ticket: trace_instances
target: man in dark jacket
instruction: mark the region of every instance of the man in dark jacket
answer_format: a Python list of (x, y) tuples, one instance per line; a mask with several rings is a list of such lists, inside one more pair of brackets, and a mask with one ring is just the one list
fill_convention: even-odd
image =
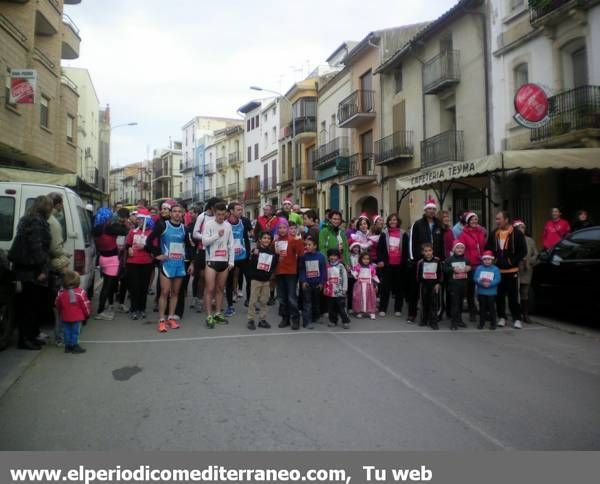
[(498, 287), (497, 300), (498, 326), (503, 327), (506, 323), (506, 307), (505, 300), (508, 296), (510, 310), (513, 320), (513, 327), (521, 330), (521, 310), (519, 302), (519, 264), (527, 253), (527, 248), (525, 236), (520, 230), (515, 230), (510, 222), (509, 214), (505, 211), (499, 211), (496, 216), (497, 229), (490, 233), (486, 248), (494, 253), (496, 264), (501, 273), (501, 281)]
[(435, 200), (430, 199), (425, 202), (424, 209), (424, 214), (422, 218), (414, 223), (410, 230), (409, 239), (409, 259), (411, 267), (408, 272), (411, 280), (408, 286), (408, 294), (409, 312), (407, 320), (410, 323), (414, 323), (417, 315), (418, 293), (418, 288), (414, 282), (416, 278), (415, 270), (417, 263), (422, 257), (422, 244), (427, 243), (431, 243), (433, 247), (433, 255), (441, 260), (445, 258), (444, 240), (441, 222), (436, 219), (437, 207)]

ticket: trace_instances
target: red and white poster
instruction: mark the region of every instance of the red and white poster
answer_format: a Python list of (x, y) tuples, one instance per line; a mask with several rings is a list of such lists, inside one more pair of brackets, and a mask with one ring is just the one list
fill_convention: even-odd
[(9, 102), (12, 104), (35, 104), (37, 86), (37, 70), (12, 69), (10, 72), (10, 97)]
[(516, 113), (514, 116), (515, 121), (522, 126), (532, 129), (541, 127), (547, 124), (549, 120), (549, 105), (548, 96), (544, 88), (536, 84), (530, 83), (521, 86), (517, 91), (515, 95), (514, 102)]

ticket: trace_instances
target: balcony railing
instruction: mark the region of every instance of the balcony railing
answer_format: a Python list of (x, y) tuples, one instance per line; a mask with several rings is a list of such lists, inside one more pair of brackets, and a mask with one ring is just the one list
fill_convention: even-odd
[(244, 200), (248, 201), (253, 200), (259, 200), (260, 196), (260, 194), (259, 185), (256, 184), (251, 181), (251, 179), (247, 179), (246, 184), (246, 189), (244, 192)]
[[(316, 117), (310, 116), (305, 117), (300, 117), (295, 119), (294, 124), (295, 122), (294, 131), (296, 136), (300, 134), (307, 133), (316, 133), (317, 127)], [(292, 126), (292, 124), (289, 125)]]
[(61, 83), (67, 86), (76, 93), (78, 93), (78, 88), (74, 81), (71, 79), (63, 72), (62, 74), (61, 72)]
[(323, 145), (322, 145), (315, 149), (314, 154), (314, 158), (312, 164), (314, 170), (318, 170), (326, 168), (335, 164), (336, 158), (340, 156), (347, 157), (349, 156), (348, 143), (348, 137), (338, 137)]
[(183, 172), (185, 171), (192, 170), (194, 167), (194, 161), (192, 160), (188, 160), (181, 163), (181, 168), (179, 169)]
[(529, 4), (530, 22), (533, 24), (537, 23), (544, 17), (556, 11), (562, 7), (567, 5), (576, 7), (579, 6), (584, 6), (590, 1), (586, 0), (529, 0)]
[(346, 180), (356, 179), (373, 178), (375, 177), (375, 167), (373, 154), (369, 153), (356, 153), (349, 157), (348, 164), (348, 171), (345, 177)]
[(429, 138), (421, 142), (421, 163), (422, 167), (430, 166), (450, 161), (464, 161), (463, 144), (463, 131), (458, 131), (450, 130)]
[(79, 35), (80, 32), (79, 28), (73, 20), (72, 18), (67, 15), (68, 14), (63, 13), (63, 22), (71, 28), (75, 34)]
[(222, 171), (226, 170), (227, 166), (227, 157), (223, 156), (216, 159), (216, 167), (217, 171)]
[(12, 22), (4, 15), (0, 13), (0, 27), (3, 27), (5, 29), (15, 38), (22, 44), (26, 43), (27, 38), (23, 32)]
[(36, 47), (34, 47), (34, 54), (37, 59), (49, 69), (52, 70), (55, 68), (55, 64), (43, 51)]
[(237, 183), (230, 183), (228, 186), (228, 190), (227, 192), (229, 196), (234, 196), (238, 194), (238, 187)]
[(240, 157), (240, 151), (236, 152), (229, 153), (228, 158), (229, 166), (232, 167), (237, 165), (241, 162)]
[(224, 198), (225, 196), (225, 187), (223, 186), (219, 187), (216, 187), (216, 197), (220, 198)]
[(425, 94), (435, 94), (460, 81), (460, 75), (459, 62), (460, 58), (459, 51), (444, 51), (425, 63), (423, 69), (423, 87)]
[(559, 93), (549, 98), (549, 123), (543, 127), (532, 129), (530, 138), (532, 142), (537, 142), (545, 140), (571, 132), (584, 129), (600, 129), (600, 86), (587, 85)]
[(413, 132), (404, 130), (394, 133), (375, 142), (375, 162), (378, 164), (383, 164), (399, 158), (408, 158), (412, 157), (414, 152), (413, 141)]
[(159, 168), (155, 168), (153, 171), (154, 179), (159, 178), (163, 176), (163, 168), (161, 167)]
[(374, 91), (370, 90), (356, 90), (349, 96), (339, 103), (337, 117), (338, 115), (338, 123), (340, 126), (349, 121), (356, 116), (367, 113), (374, 114)]

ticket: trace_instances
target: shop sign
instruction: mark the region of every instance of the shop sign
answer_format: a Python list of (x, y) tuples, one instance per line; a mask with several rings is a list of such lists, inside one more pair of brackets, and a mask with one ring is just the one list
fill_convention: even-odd
[(516, 113), (513, 117), (517, 123), (524, 127), (531, 129), (542, 127), (549, 122), (549, 105), (548, 96), (544, 88), (536, 84), (530, 83), (521, 86), (515, 94), (514, 103)]
[(10, 74), (10, 87), (9, 104), (34, 104), (37, 90), (37, 70), (11, 69)]
[(477, 164), (473, 161), (466, 162), (458, 162), (440, 167), (422, 171), (411, 177), (410, 184), (416, 187), (447, 180), (466, 177), (480, 173)]

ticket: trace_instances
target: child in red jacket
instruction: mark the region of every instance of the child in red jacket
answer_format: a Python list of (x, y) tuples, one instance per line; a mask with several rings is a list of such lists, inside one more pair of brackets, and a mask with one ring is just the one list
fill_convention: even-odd
[(81, 354), (86, 352), (78, 343), (81, 324), (89, 318), (91, 311), (91, 304), (85, 291), (79, 287), (80, 281), (80, 277), (76, 272), (70, 271), (66, 271), (63, 276), (63, 286), (57, 296), (55, 304), (57, 310), (64, 329), (64, 335), (65, 353)]

